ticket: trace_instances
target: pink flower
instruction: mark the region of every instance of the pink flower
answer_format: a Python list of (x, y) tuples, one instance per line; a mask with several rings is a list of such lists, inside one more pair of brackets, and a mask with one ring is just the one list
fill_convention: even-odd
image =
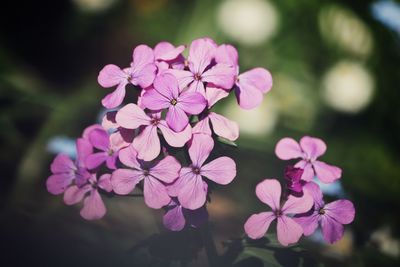
[(84, 184), (90, 176), (90, 173), (86, 170), (85, 163), (87, 156), (91, 154), (93, 149), (91, 145), (88, 141), (83, 138), (79, 138), (76, 144), (77, 154), (77, 158), (74, 163), (68, 156), (61, 154), (57, 155), (53, 161), (50, 167), (52, 174), (46, 181), (47, 190), (52, 194), (57, 195), (63, 193), (73, 182), (79, 185)]
[(113, 172), (111, 180), (114, 192), (121, 195), (129, 194), (141, 180), (144, 180), (144, 200), (147, 205), (152, 208), (158, 209), (168, 204), (171, 200), (164, 183), (171, 183), (178, 177), (181, 166), (177, 160), (172, 156), (168, 156), (157, 162), (145, 162), (137, 158), (137, 153), (131, 145), (130, 147), (125, 148), (120, 151), (119, 158), (122, 163), (131, 169), (118, 169)]
[(149, 47), (145, 45), (138, 45), (133, 52), (133, 61), (131, 64), (130, 68), (126, 68), (121, 70), (118, 66), (110, 64), (105, 66), (100, 72), (98, 78), (98, 82), (102, 87), (107, 88), (117, 86), (117, 89), (102, 99), (103, 106), (109, 109), (119, 106), (122, 102), (125, 96), (125, 88), (128, 83), (145, 88), (151, 85), (155, 77), (156, 69), (154, 62), (154, 57), (153, 50)]
[(238, 54), (236, 49), (232, 46), (223, 44), (218, 47), (216, 53), (216, 57), (215, 59), (217, 63), (222, 63), (227, 64), (234, 67), (235, 71), (235, 84), (234, 88), (237, 100), (240, 106), (245, 109), (251, 109), (257, 107), (261, 103), (263, 99), (263, 95), (271, 90), (273, 83), (272, 77), (270, 73), (266, 69), (262, 68), (255, 68), (245, 72), (239, 75)]
[(218, 87), (225, 89), (231, 89), (234, 83), (235, 70), (230, 66), (226, 64), (216, 64), (213, 62), (216, 52), (217, 46), (214, 41), (208, 38), (202, 38), (193, 41), (190, 46), (188, 61), (189, 70), (169, 70), (177, 77), (179, 84), (179, 88), (182, 90), (188, 86), (189, 86), (189, 91), (194, 92), (198, 92), (205, 96), (205, 90), (204, 83), (211, 83)]
[(196, 210), (192, 210), (183, 208), (179, 201), (173, 198), (167, 207), (167, 210), (163, 217), (163, 223), (166, 228), (172, 231), (180, 231), (186, 226), (184, 225), (189, 225), (195, 228), (200, 226), (205, 223), (208, 219), (208, 214), (207, 210), (204, 206)]
[(321, 139), (305, 136), (300, 140), (300, 144), (291, 138), (282, 138), (277, 144), (275, 150), (277, 157), (283, 160), (288, 160), (298, 158), (303, 158), (294, 166), (304, 170), (301, 180), (310, 181), (316, 176), (324, 183), (331, 183), (340, 178), (342, 172), (339, 167), (333, 166), (317, 160), (317, 158), (323, 155), (327, 148), (325, 143)]
[(302, 227), (293, 220), (288, 214), (296, 214), (309, 211), (313, 204), (313, 200), (311, 196), (305, 193), (301, 198), (297, 198), (291, 195), (290, 194), (285, 204), (281, 207), (280, 203), (281, 193), (281, 184), (275, 179), (266, 179), (256, 186), (256, 195), (261, 201), (271, 207), (272, 211), (257, 213), (259, 214), (253, 214), (246, 222), (244, 226), (245, 231), (248, 236), (253, 239), (258, 239), (263, 237), (267, 231), (272, 221), (277, 220), (277, 236), (279, 241), (283, 246), (287, 246), (298, 241), (303, 233)]
[(305, 213), (296, 215), (294, 219), (298, 224), (302, 226), (305, 236), (311, 235), (317, 228), (319, 223), (321, 225), (323, 236), (326, 241), (330, 243), (334, 243), (342, 238), (344, 233), (344, 229), (343, 224), (350, 224), (354, 219), (355, 215), (355, 211), (353, 203), (347, 200), (342, 199), (326, 204), (324, 203), (322, 193), (318, 185), (313, 182), (310, 182), (305, 185), (304, 189), (311, 193), (314, 199), (314, 205), (312, 209)]
[(210, 180), (223, 185), (229, 184), (233, 180), (236, 175), (236, 163), (230, 158), (225, 156), (217, 158), (206, 164), (203, 164), (209, 156), (214, 146), (214, 141), (209, 135), (203, 134), (194, 134), (189, 149), (189, 155), (192, 162), (191, 166), (182, 168), (180, 172), (178, 180), (172, 185), (171, 195), (176, 196), (183, 207), (189, 209), (194, 210), (199, 208), (205, 204), (207, 192), (207, 184), (204, 182), (202, 177), (206, 177)]
[[(212, 126), (212, 128), (215, 134), (219, 136), (227, 139), (231, 141), (235, 141), (239, 136), (239, 128), (238, 124), (234, 121), (230, 120), (223, 116), (214, 112), (207, 112), (199, 116), (200, 120), (198, 121), (193, 129), (193, 133), (202, 133), (207, 134), (211, 136), (212, 132), (211, 133), (210, 123)], [(227, 96), (229, 94), (224, 90), (213, 87), (206, 87), (206, 97), (208, 104), (208, 109), (212, 108), (212, 105), (222, 98)]]
[(147, 89), (140, 102), (148, 109), (156, 111), (168, 108), (166, 119), (167, 123), (175, 132), (179, 132), (185, 129), (189, 122), (187, 114), (197, 115), (203, 111), (206, 105), (206, 101), (202, 95), (198, 93), (186, 91), (180, 92), (176, 78), (170, 74), (162, 74), (157, 76), (154, 82), (154, 89)]
[(80, 202), (84, 199), (84, 203), (80, 213), (83, 218), (87, 220), (93, 220), (102, 218), (106, 212), (106, 208), (102, 199), (98, 191), (99, 188), (107, 192), (111, 192), (112, 190), (110, 179), (110, 174), (103, 174), (98, 181), (96, 175), (92, 174), (87, 184), (81, 187), (74, 185), (69, 187), (65, 192), (64, 196), (64, 200), (65, 204), (70, 205), (76, 204)]
[(303, 189), (303, 186), (305, 182), (301, 180), (304, 170), (300, 168), (295, 168), (294, 166), (290, 165), (285, 168), (285, 175), (284, 175), (287, 180), (287, 185), (289, 192), (290, 190), (292, 194), (298, 194), (302, 193)]
[(191, 126), (188, 124), (184, 130), (178, 133), (171, 130), (166, 121), (161, 119), (161, 112), (147, 114), (138, 106), (134, 104), (128, 104), (119, 110), (116, 117), (116, 120), (118, 124), (127, 129), (136, 129), (141, 126), (144, 126), (139, 135), (134, 138), (132, 145), (138, 153), (138, 158), (148, 161), (152, 160), (158, 156), (161, 149), (160, 140), (157, 131), (159, 128), (168, 144), (174, 147), (182, 147), (191, 138), (192, 132)]
[(129, 144), (124, 141), (122, 137), (118, 132), (114, 133), (109, 136), (107, 132), (103, 129), (93, 129), (89, 134), (89, 141), (99, 152), (94, 153), (90, 155), (86, 158), (86, 165), (88, 169), (94, 169), (98, 167), (103, 163), (106, 162), (107, 167), (110, 169), (116, 169), (116, 161), (118, 157), (118, 151), (123, 147), (125, 147)]

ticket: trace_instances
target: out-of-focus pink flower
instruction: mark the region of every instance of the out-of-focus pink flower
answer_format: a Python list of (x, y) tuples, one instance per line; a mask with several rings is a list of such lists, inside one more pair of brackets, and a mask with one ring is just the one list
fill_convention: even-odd
[(70, 205), (76, 204), (80, 202), (84, 199), (83, 207), (80, 212), (82, 217), (87, 220), (94, 220), (102, 218), (106, 212), (106, 208), (102, 199), (98, 191), (99, 188), (107, 192), (111, 192), (112, 190), (110, 179), (110, 174), (103, 174), (97, 181), (96, 174), (92, 174), (88, 181), (86, 185), (80, 187), (76, 185), (70, 186), (65, 192), (64, 196), (64, 200), (65, 204)]
[(88, 169), (94, 169), (101, 165), (102, 163), (106, 162), (107, 167), (110, 169), (116, 169), (116, 161), (118, 157), (118, 152), (121, 148), (125, 147), (129, 144), (124, 141), (122, 137), (119, 133), (114, 133), (110, 135), (103, 129), (93, 129), (89, 134), (89, 140), (93, 147), (100, 151), (87, 156), (86, 161), (86, 165)]
[(166, 117), (167, 124), (176, 132), (179, 132), (185, 129), (189, 122), (187, 114), (197, 115), (203, 111), (206, 105), (206, 101), (202, 95), (198, 93), (186, 91), (180, 92), (178, 87), (178, 83), (175, 77), (170, 74), (167, 73), (157, 76), (154, 82), (154, 89), (146, 90), (140, 102), (147, 108), (154, 111), (158, 111), (164, 109), (168, 109)]
[(145, 88), (151, 85), (155, 77), (156, 70), (156, 66), (154, 63), (154, 57), (153, 50), (149, 47), (145, 45), (138, 45), (133, 52), (133, 61), (129, 68), (122, 69), (115, 65), (111, 64), (105, 66), (100, 72), (98, 78), (98, 82), (102, 87), (107, 88), (117, 86), (116, 90), (102, 99), (103, 106), (109, 109), (119, 106), (122, 102), (125, 96), (125, 88), (128, 83)]
[(170, 73), (174, 74), (178, 81), (180, 90), (182, 90), (188, 86), (189, 86), (189, 91), (194, 92), (198, 92), (205, 96), (205, 87), (204, 83), (211, 83), (220, 88), (227, 89), (231, 89), (234, 83), (234, 79), (235, 71), (232, 66), (222, 63), (215, 64), (214, 62), (217, 46), (215, 42), (208, 38), (202, 38), (193, 41), (190, 46), (188, 61), (188, 66), (189, 70), (169, 70)]
[(116, 117), (117, 123), (122, 127), (128, 129), (136, 129), (143, 125), (142, 130), (134, 139), (132, 145), (138, 153), (138, 158), (148, 161), (152, 160), (158, 156), (161, 149), (159, 137), (157, 131), (159, 128), (168, 144), (174, 147), (183, 147), (187, 141), (191, 139), (192, 131), (190, 124), (185, 127), (183, 131), (177, 132), (171, 130), (166, 121), (161, 119), (161, 113), (159, 112), (151, 113), (148, 115), (138, 106), (134, 104), (128, 104), (119, 110)]
[(281, 184), (275, 179), (266, 179), (256, 186), (256, 195), (261, 201), (271, 207), (272, 211), (257, 213), (259, 214), (253, 214), (246, 222), (244, 226), (245, 231), (248, 236), (253, 239), (258, 239), (263, 237), (267, 231), (272, 221), (277, 220), (277, 236), (279, 241), (283, 246), (287, 246), (298, 241), (303, 233), (302, 227), (287, 215), (292, 214), (298, 214), (310, 210), (313, 204), (313, 199), (311, 195), (305, 192), (303, 196), (299, 198), (289, 195), (288, 199), (282, 207), (280, 206), (281, 192)]
[[(234, 141), (239, 137), (239, 128), (238, 124), (234, 121), (230, 120), (223, 116), (214, 112), (207, 112), (198, 117), (201, 119), (198, 121), (193, 129), (193, 133), (202, 133), (210, 135), (212, 134), (210, 126), (211, 123), (214, 133), (219, 136), (225, 138), (229, 140)], [(228, 92), (224, 90), (219, 88), (211, 87), (207, 86), (206, 91), (206, 97), (208, 104), (208, 110), (219, 100), (227, 96)]]
[(47, 190), (52, 194), (57, 195), (63, 193), (69, 185), (70, 186), (73, 182), (79, 185), (84, 184), (90, 176), (90, 173), (87, 171), (85, 163), (87, 156), (91, 154), (93, 149), (91, 145), (87, 140), (83, 138), (79, 138), (76, 143), (77, 155), (76, 161), (74, 163), (68, 156), (61, 154), (57, 155), (53, 161), (50, 167), (52, 174), (46, 181)]
[(244, 109), (251, 109), (257, 107), (261, 103), (263, 99), (263, 95), (271, 90), (273, 83), (272, 77), (269, 71), (263, 68), (255, 68), (245, 72), (239, 75), (238, 54), (236, 49), (231, 45), (227, 45), (223, 44), (218, 47), (216, 53), (215, 59), (217, 63), (221, 63), (226, 64), (232, 66), (235, 70), (235, 84), (234, 88), (237, 100), (239, 105)]
[(205, 165), (204, 163), (209, 156), (214, 146), (214, 141), (209, 135), (203, 134), (194, 134), (189, 149), (189, 155), (192, 162), (191, 166), (182, 168), (180, 172), (178, 180), (173, 184), (169, 194), (177, 197), (182, 206), (185, 208), (193, 210), (197, 209), (204, 205), (206, 201), (207, 189), (207, 185), (202, 177), (205, 177), (216, 183), (224, 185), (228, 184), (233, 180), (236, 175), (236, 164), (231, 158), (223, 156), (213, 160)]
[(349, 224), (354, 220), (355, 214), (355, 209), (353, 203), (348, 200), (340, 199), (327, 204), (324, 203), (322, 193), (318, 185), (313, 182), (309, 182), (304, 186), (304, 190), (308, 191), (314, 197), (314, 207), (308, 212), (296, 215), (294, 219), (298, 224), (302, 226), (305, 236), (311, 235), (317, 228), (319, 223), (321, 225), (323, 236), (326, 241), (330, 243), (334, 243), (342, 238), (344, 233), (344, 229), (343, 224)]
[(331, 183), (340, 178), (342, 171), (339, 167), (333, 166), (317, 160), (317, 158), (323, 155), (327, 148), (325, 143), (322, 139), (307, 136), (301, 137), (300, 143), (297, 143), (293, 138), (282, 138), (277, 144), (275, 148), (275, 153), (277, 157), (283, 160), (288, 160), (298, 158), (302, 159), (294, 166), (304, 170), (301, 180), (310, 181), (316, 176), (324, 183)]
[(167, 210), (163, 217), (163, 223), (166, 228), (172, 231), (181, 231), (186, 225), (190, 225), (192, 227), (196, 228), (200, 226), (205, 223), (208, 219), (208, 213), (206, 207), (204, 206), (196, 210), (185, 209), (179, 202), (176, 198), (173, 198), (167, 207)]
[(137, 158), (137, 153), (133, 147), (129, 145), (129, 147), (122, 149), (119, 154), (119, 158), (122, 163), (131, 169), (118, 169), (113, 172), (111, 180), (114, 192), (121, 195), (129, 194), (141, 180), (144, 180), (144, 184), (143, 189), (145, 202), (149, 207), (157, 209), (167, 205), (171, 199), (164, 183), (171, 183), (178, 177), (181, 166), (177, 160), (173, 156), (168, 156), (157, 162), (145, 162)]

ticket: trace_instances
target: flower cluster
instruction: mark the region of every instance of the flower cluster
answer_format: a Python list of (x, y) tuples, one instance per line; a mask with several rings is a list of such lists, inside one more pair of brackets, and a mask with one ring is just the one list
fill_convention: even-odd
[(272, 221), (277, 220), (277, 236), (280, 243), (285, 246), (295, 243), (299, 240), (302, 235), (308, 236), (314, 233), (320, 224), (325, 241), (333, 243), (341, 239), (344, 233), (344, 229), (343, 225), (351, 223), (354, 219), (355, 215), (355, 211), (353, 203), (348, 200), (342, 199), (326, 204), (323, 200), (323, 195), (321, 190), (317, 183), (313, 182), (313, 179), (318, 179), (323, 183), (331, 183), (340, 178), (342, 172), (340, 168), (328, 164), (317, 160), (317, 158), (323, 155), (327, 149), (326, 145), (321, 139), (305, 136), (298, 143), (294, 140), (290, 138), (283, 138), (277, 144), (275, 150), (277, 157), (283, 160), (288, 160), (298, 158), (302, 159), (293, 166), (291, 165), (287, 166), (285, 170), (286, 186), (286, 192), (284, 192), (285, 203), (281, 205), (281, 199), (282, 191), (281, 184), (275, 179), (265, 179), (256, 186), (256, 195), (261, 201), (271, 207), (272, 211), (262, 212), (257, 214), (253, 214), (246, 222), (244, 226), (246, 234), (253, 239), (258, 239), (263, 237), (267, 231)]
[[(186, 49), (184, 45), (176, 47), (166, 42), (159, 43), (153, 49), (146, 45), (139, 45), (133, 51), (132, 61), (129, 67), (121, 68), (112, 64), (107, 65), (99, 72), (98, 81), (103, 88), (116, 88), (102, 99), (102, 105), (108, 110), (101, 123), (88, 127), (76, 143), (77, 156), (75, 161), (62, 154), (56, 156), (51, 166), (52, 175), (47, 179), (47, 190), (54, 195), (64, 194), (64, 201), (68, 206), (83, 201), (82, 217), (89, 220), (102, 218), (107, 213), (101, 195), (129, 195), (136, 187), (143, 191), (144, 200), (147, 206), (156, 209), (165, 208), (164, 225), (171, 230), (178, 231), (187, 225), (196, 227), (208, 218), (206, 207), (210, 182), (222, 185), (228, 184), (236, 177), (236, 164), (231, 158), (212, 154), (216, 137), (233, 141), (239, 137), (239, 128), (236, 122), (212, 111), (213, 105), (233, 92), (236, 96), (239, 105), (246, 110), (260, 105), (264, 95), (272, 88), (272, 77), (267, 70), (258, 67), (239, 75), (238, 54), (232, 45), (218, 45), (210, 38), (201, 38), (193, 41), (190, 45), (187, 58), (183, 54)], [(179, 151), (188, 154), (190, 162), (182, 162), (178, 158)], [(131, 90), (131, 86), (137, 97), (126, 97), (126, 90)]]

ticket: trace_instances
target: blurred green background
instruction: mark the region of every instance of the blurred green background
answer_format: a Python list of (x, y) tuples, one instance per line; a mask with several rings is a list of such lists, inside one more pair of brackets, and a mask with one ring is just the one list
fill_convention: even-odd
[[(241, 71), (260, 66), (271, 70), (275, 85), (260, 107), (251, 111), (239, 110), (234, 98), (224, 99), (216, 109), (241, 125), (241, 135), (237, 148), (221, 147), (238, 163), (238, 176), (231, 185), (215, 189), (209, 209), (218, 250), (223, 253), (222, 241), (243, 235), (242, 225), (249, 215), (264, 209), (254, 195), (255, 184), (266, 177), (282, 177), (285, 164), (274, 157), (274, 146), (279, 139), (288, 136), (298, 139), (305, 134), (325, 139), (329, 148), (323, 160), (343, 168), (343, 176), (340, 183), (324, 188), (329, 199), (344, 197), (354, 201), (356, 208), (356, 220), (347, 228), (343, 240), (332, 246), (323, 245), (318, 234), (302, 243), (326, 266), (400, 266), (399, 216), (400, 204), (400, 5), (398, 1), (234, 0), (215, 1), (153, 0), (90, 0), (48, 1), (14, 1), (0, 9), (0, 140), (1, 144), (0, 165), (2, 173), (0, 181), (0, 241), (2, 258), (12, 266), (39, 263), (43, 266), (142, 266), (150, 258), (174, 257), (170, 251), (159, 254), (134, 255), (129, 249), (160, 230), (161, 212), (147, 209), (141, 199), (112, 198), (105, 201), (109, 212), (102, 221), (87, 222), (80, 218), (78, 207), (65, 207), (60, 197), (52, 196), (45, 191), (45, 181), (49, 174), (49, 165), (56, 152), (73, 150), (73, 138), (78, 137), (86, 126), (97, 121), (103, 111), (99, 100), (109, 92), (98, 85), (96, 80), (99, 69), (110, 62), (124, 67), (129, 64), (133, 47), (144, 42), (151, 46), (164, 40), (177, 44), (189, 44), (195, 38), (208, 36), (220, 43), (232, 43), (238, 48)], [(185, 253), (198, 255), (190, 266), (203, 266), (206, 262), (203, 250), (185, 246)], [(256, 262), (246, 266), (263, 266)]]

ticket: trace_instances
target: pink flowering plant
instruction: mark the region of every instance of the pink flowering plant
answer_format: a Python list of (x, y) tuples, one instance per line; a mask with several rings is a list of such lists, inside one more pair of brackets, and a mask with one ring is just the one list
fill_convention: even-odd
[[(237, 123), (213, 111), (213, 107), (231, 93), (235, 94), (238, 105), (245, 110), (259, 106), (264, 96), (272, 87), (272, 77), (267, 69), (256, 68), (239, 73), (239, 59), (237, 51), (232, 45), (225, 44), (219, 45), (209, 38), (193, 40), (188, 49), (188, 57), (183, 56), (186, 46), (175, 46), (167, 42), (158, 43), (154, 49), (146, 45), (140, 45), (133, 49), (132, 62), (125, 69), (111, 64), (105, 66), (98, 75), (98, 82), (102, 87), (114, 90), (102, 99), (101, 103), (107, 110), (101, 124), (90, 125), (76, 141), (76, 160), (59, 153), (51, 164), (51, 175), (46, 182), (47, 190), (54, 195), (64, 195), (64, 203), (68, 205), (83, 203), (80, 215), (87, 220), (101, 219), (108, 211), (102, 198), (112, 196), (129, 196), (135, 190), (142, 190), (145, 203), (150, 209), (164, 209), (163, 225), (173, 232), (194, 228), (201, 228), (208, 220), (207, 205), (210, 200), (210, 185), (229, 185), (236, 177), (237, 165), (233, 159), (224, 155), (215, 155), (215, 143), (220, 141), (233, 142), (239, 138), (239, 128)], [(309, 237), (320, 225), (325, 240), (330, 243), (336, 242), (344, 235), (343, 225), (353, 222), (355, 210), (352, 203), (347, 200), (338, 200), (325, 205), (320, 188), (313, 180), (318, 179), (324, 183), (332, 183), (341, 177), (341, 169), (318, 160), (326, 152), (326, 145), (320, 138), (304, 137), (298, 142), (290, 138), (283, 138), (276, 146), (276, 154), (281, 160), (301, 159), (294, 166), (290, 165), (285, 170), (286, 182), (283, 187), (277, 179), (265, 179), (256, 186), (256, 196), (271, 209), (251, 216), (244, 225), (245, 232), (250, 239), (262, 239), (269, 230), (271, 224), (276, 220), (277, 240), (284, 246), (296, 243), (304, 235)], [(137, 98), (126, 97), (126, 90), (135, 90)], [(218, 266), (221, 259), (210, 259), (210, 265)], [(215, 258), (215, 252), (208, 256)], [(187, 157), (179, 157), (180, 153)]]

